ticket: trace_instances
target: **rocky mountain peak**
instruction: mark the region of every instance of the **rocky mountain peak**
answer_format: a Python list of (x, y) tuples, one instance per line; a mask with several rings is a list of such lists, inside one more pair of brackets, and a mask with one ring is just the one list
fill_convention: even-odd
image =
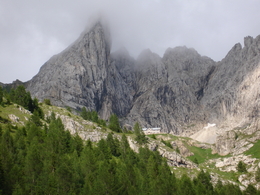
[(244, 46), (246, 47), (250, 47), (250, 45), (254, 42), (254, 38), (250, 36), (248, 36), (244, 38)]
[[(136, 70), (139, 71), (143, 72), (144, 74), (148, 71), (154, 71), (152, 70), (159, 71), (164, 67), (164, 64), (163, 66), (161, 57), (157, 54), (152, 52), (150, 49), (146, 49), (141, 52), (136, 61)], [(158, 70), (155, 70), (156, 69)]]
[(194, 49), (185, 46), (172, 48), (168, 48), (162, 58), (148, 49), (143, 51), (136, 60), (130, 56), (126, 49), (122, 48), (112, 54), (110, 53), (111, 41), (109, 31), (103, 23), (99, 21), (89, 26), (74, 43), (62, 52), (54, 56), (43, 65), (39, 73), (29, 82), (27, 88), (31, 94), (41, 100), (48, 98), (54, 105), (71, 107), (75, 109), (79, 109), (84, 106), (89, 110), (96, 110), (103, 119), (108, 119), (112, 112), (116, 114), (121, 118), (122, 124), (132, 125), (138, 121), (143, 127), (160, 127), (162, 131), (166, 132), (191, 134), (200, 129), (208, 123), (216, 124), (216, 129), (222, 122), (233, 121), (235, 126), (236, 122), (243, 123), (254, 119), (258, 114), (258, 104), (255, 100), (259, 96), (257, 85), (259, 81), (258, 77), (260, 57), (260, 36), (255, 38), (245, 37), (245, 45), (242, 49), (241, 44), (237, 44), (233, 47), (222, 61), (216, 63), (212, 59), (202, 56)]
[(116, 50), (116, 51), (111, 54), (112, 55), (116, 57), (122, 58), (123, 57), (130, 57), (129, 51), (124, 47), (122, 47)]
[(54, 56), (42, 66), (39, 73), (29, 82), (28, 89), (35, 96), (42, 100), (46, 98), (50, 99), (55, 105), (64, 106), (69, 106), (75, 109), (79, 107), (85, 106), (92, 110), (95, 109), (100, 108), (100, 100), (103, 89), (104, 81), (107, 76), (107, 69), (110, 62), (110, 39), (106, 29), (101, 22), (97, 21), (88, 31), (84, 31), (76, 41), (61, 53)]
[(177, 57), (183, 58), (184, 57), (186, 58), (188, 56), (199, 56), (198, 52), (194, 49), (192, 48), (188, 48), (185, 46), (180, 46), (173, 48), (169, 48), (166, 50), (164, 55), (163, 58), (167, 58), (167, 56), (169, 56), (173, 55)]
[(241, 55), (244, 60), (248, 60), (253, 58), (258, 55), (259, 55), (260, 51), (260, 36), (259, 36), (254, 39), (253, 37), (249, 36), (248, 36), (244, 38), (244, 47)]

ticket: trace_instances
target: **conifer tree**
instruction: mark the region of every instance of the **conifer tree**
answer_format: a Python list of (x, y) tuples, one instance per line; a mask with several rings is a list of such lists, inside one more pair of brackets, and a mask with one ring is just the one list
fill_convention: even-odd
[(142, 130), (141, 127), (137, 121), (134, 126), (134, 132), (136, 136), (135, 140), (136, 140), (138, 144), (142, 144), (141, 145), (146, 143), (148, 142), (147, 139)]
[(91, 120), (96, 123), (98, 123), (99, 117), (98, 118), (98, 113), (96, 111), (92, 111), (91, 114)]
[(0, 87), (0, 105), (3, 101), (3, 90), (1, 86)]
[(5, 183), (4, 174), (2, 167), (2, 162), (0, 157), (0, 194), (3, 194), (4, 186)]
[(190, 178), (185, 174), (183, 175), (182, 176), (179, 182), (180, 182), (180, 193), (178, 194), (189, 195), (196, 195), (196, 192)]
[(120, 148), (121, 150), (120, 149), (121, 157), (123, 157), (123, 159), (125, 159), (130, 149), (130, 146), (126, 136), (125, 135), (124, 133), (122, 136), (120, 147), (121, 146)]
[(240, 161), (239, 162), (237, 166), (237, 171), (239, 172), (243, 172), (241, 173), (246, 172), (247, 172), (246, 168), (246, 164), (244, 162)]
[(109, 126), (108, 127), (113, 131), (117, 132), (121, 132), (121, 130), (117, 115), (116, 114), (112, 114), (110, 117), (109, 122)]
[(258, 182), (260, 182), (260, 168), (258, 166), (258, 168), (255, 175), (255, 180)]
[(83, 141), (77, 133), (73, 138), (70, 136), (69, 137), (70, 133), (69, 131), (66, 131), (66, 134), (68, 134), (67, 142), (71, 142), (70, 141), (69, 139), (73, 140), (74, 144), (72, 145), (74, 145), (74, 149), (75, 149), (79, 157), (83, 149)]
[(35, 110), (33, 113), (33, 114), (30, 119), (32, 123), (33, 123), (37, 126), (42, 126), (42, 121), (41, 123), (40, 117), (38, 111)]
[(15, 150), (13, 138), (10, 133), (10, 130), (12, 129), (7, 128), (3, 133), (3, 134), (1, 137), (0, 149), (0, 153), (1, 157), (0, 158), (2, 162), (2, 169), (4, 174), (3, 175), (5, 183), (4, 184), (3, 194), (10, 194), (14, 180), (13, 182), (12, 178), (12, 174), (10, 174), (15, 162)]
[(251, 184), (249, 184), (244, 192), (245, 195), (257, 195), (258, 193), (257, 194), (257, 189)]
[(43, 167), (43, 162), (41, 156), (40, 157), (41, 152), (41, 148), (39, 143), (37, 139), (37, 137), (34, 137), (28, 149), (27, 155), (25, 159), (25, 169), (24, 167), (25, 175), (25, 181), (27, 184), (27, 191), (28, 193), (37, 194), (37, 190), (36, 187), (38, 182), (37, 182), (42, 171)]
[(195, 186), (196, 185), (198, 195), (199, 194), (212, 194), (213, 192), (213, 187), (210, 180), (210, 174), (208, 172), (204, 172), (203, 169), (199, 174), (197, 178), (194, 181)]
[(80, 114), (81, 117), (86, 120), (89, 120), (88, 114), (85, 107), (82, 107)]
[(112, 154), (112, 155), (117, 157), (120, 156), (119, 145), (119, 144), (118, 140), (114, 139), (111, 133), (109, 133), (106, 140), (108, 147), (109, 147)]
[[(102, 139), (98, 142), (97, 146), (98, 145), (99, 154), (103, 154), (105, 159), (108, 160), (112, 158), (112, 156), (111, 151), (106, 142), (104, 139)], [(105, 160), (101, 158), (103, 157), (99, 157), (100, 160)]]

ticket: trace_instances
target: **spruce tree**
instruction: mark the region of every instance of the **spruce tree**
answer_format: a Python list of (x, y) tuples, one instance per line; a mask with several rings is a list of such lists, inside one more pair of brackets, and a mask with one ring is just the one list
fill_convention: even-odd
[(136, 136), (135, 141), (136, 139), (137, 143), (142, 145), (143, 144), (147, 143), (148, 141), (141, 128), (141, 127), (137, 121), (134, 126), (134, 132)]
[(257, 194), (257, 189), (251, 184), (250, 183), (244, 192), (245, 195), (257, 195), (258, 193)]
[(196, 195), (196, 192), (194, 187), (192, 183), (190, 178), (185, 174), (183, 174), (179, 182), (180, 182), (179, 184), (179, 188), (180, 192), (176, 194), (191, 195)]
[(0, 157), (0, 194), (3, 194), (4, 187), (5, 181), (4, 176), (4, 172), (2, 168), (2, 164), (1, 159)]
[(109, 133), (106, 140), (108, 147), (109, 147), (112, 154), (112, 155), (117, 157), (120, 156), (119, 145), (119, 141), (116, 139), (114, 139), (111, 133)]
[(81, 117), (86, 120), (89, 120), (88, 115), (88, 114), (85, 107), (82, 107), (80, 114)]
[(110, 117), (109, 122), (109, 126), (108, 127), (113, 131), (117, 132), (121, 132), (121, 130), (118, 118), (116, 114), (112, 114)]
[(258, 166), (258, 168), (255, 175), (255, 180), (258, 182), (260, 182), (260, 168)]
[(0, 105), (3, 101), (3, 90), (1, 86), (0, 87)]
[(247, 172), (246, 165), (244, 162), (240, 161), (239, 162), (237, 166), (237, 171), (243, 173), (243, 172)]

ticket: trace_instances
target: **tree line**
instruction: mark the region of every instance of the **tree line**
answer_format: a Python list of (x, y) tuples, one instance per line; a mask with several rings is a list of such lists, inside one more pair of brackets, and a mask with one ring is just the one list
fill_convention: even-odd
[[(223, 184), (220, 180), (214, 188), (210, 181), (210, 173), (202, 171), (193, 180), (184, 174), (181, 178), (177, 178), (168, 165), (166, 159), (161, 157), (158, 151), (151, 151), (146, 147), (140, 147), (139, 153), (135, 153), (130, 147), (126, 135), (119, 136), (118, 134), (109, 133), (106, 139), (102, 139), (96, 143), (92, 143), (90, 140), (84, 141), (77, 135), (71, 135), (69, 131), (65, 131), (64, 127), (60, 118), (56, 118), (53, 112), (48, 119), (44, 119), (47, 125), (38, 124), (36, 120), (31, 118), (25, 126), (20, 128), (14, 127), (12, 125), (0, 124), (0, 194), (65, 194), (151, 194), (169, 194), (190, 195), (213, 194), (226, 195), (233, 194), (260, 194), (253, 186), (249, 185), (245, 192), (241, 191), (238, 186), (231, 184)], [(136, 124), (134, 128), (136, 132), (136, 139), (142, 144), (148, 143), (141, 131), (140, 125)]]
[[(109, 133), (106, 139), (101, 139), (98, 143), (93, 143), (89, 140), (84, 142), (78, 135), (72, 136), (69, 131), (65, 131), (61, 119), (52, 114), (49, 125), (41, 127), (30, 121), (25, 127), (14, 129), (10, 126), (3, 128), (0, 126), (1, 131), (0, 136), (0, 190), (2, 194), (157, 194), (195, 194), (243, 194), (240, 190), (238, 186), (230, 184), (223, 185), (220, 181), (214, 189), (210, 181), (210, 176), (208, 172), (201, 171), (197, 177), (191, 180), (186, 174), (178, 179), (167, 164), (167, 160), (160, 156), (158, 151), (151, 151), (146, 147), (139, 149), (139, 153), (135, 153), (130, 147), (127, 138), (124, 134), (120, 137)], [(258, 193), (251, 185), (249, 190)]]

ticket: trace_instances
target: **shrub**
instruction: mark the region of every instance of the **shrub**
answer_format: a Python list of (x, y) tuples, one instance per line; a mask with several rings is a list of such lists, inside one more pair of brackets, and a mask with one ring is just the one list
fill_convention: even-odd
[(180, 154), (180, 150), (178, 146), (177, 145), (176, 152)]
[(134, 126), (134, 132), (136, 136), (135, 140), (136, 140), (138, 144), (142, 144), (141, 145), (146, 143), (148, 142), (147, 138), (144, 134), (141, 128), (141, 127), (137, 121)]
[(109, 126), (108, 126), (111, 130), (120, 133), (118, 132), (122, 132), (121, 129), (118, 118), (116, 114), (112, 114), (110, 117), (109, 122)]
[(260, 182), (260, 169), (259, 166), (256, 172), (255, 179), (257, 182)]
[(71, 112), (71, 108), (67, 106), (66, 107), (67, 111)]
[(199, 164), (199, 163), (196, 157), (195, 157), (193, 161), (195, 164)]
[(44, 99), (43, 103), (44, 101), (44, 104), (49, 105), (51, 105), (51, 103), (50, 99)]
[(244, 162), (240, 161), (239, 162), (237, 166), (237, 171), (243, 173), (247, 172), (246, 165)]
[[(174, 149), (173, 148), (170, 142), (164, 141), (163, 139), (161, 140), (163, 144), (164, 143), (167, 147)], [(177, 149), (176, 150), (177, 152)], [(179, 153), (179, 152), (178, 151), (178, 153)]]

